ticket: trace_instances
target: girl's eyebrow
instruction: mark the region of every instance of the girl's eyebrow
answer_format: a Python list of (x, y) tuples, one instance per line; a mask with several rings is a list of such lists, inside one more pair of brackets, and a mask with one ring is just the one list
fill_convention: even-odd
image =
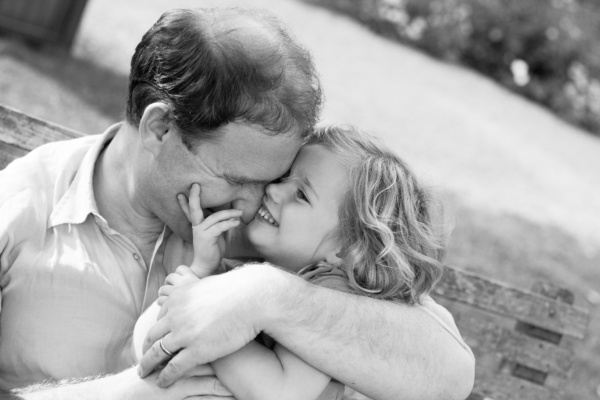
[(301, 179), (302, 184), (309, 189), (312, 193), (317, 199), (318, 200), (320, 200), (318, 195), (311, 183), (309, 179), (305, 176)]

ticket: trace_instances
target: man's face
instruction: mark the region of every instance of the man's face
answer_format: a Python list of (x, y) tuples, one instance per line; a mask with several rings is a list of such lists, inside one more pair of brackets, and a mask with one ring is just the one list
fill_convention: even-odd
[(154, 213), (175, 232), (184, 239), (191, 240), (191, 231), (189, 222), (181, 210), (176, 197), (178, 193), (189, 194), (192, 183), (198, 183), (201, 188), (201, 205), (206, 216), (220, 209), (235, 208), (243, 211), (242, 219), (246, 223), (252, 220), (261, 203), (266, 185), (288, 171), (303, 141), (296, 135), (267, 135), (254, 126), (244, 124), (232, 123), (222, 128), (217, 139), (203, 141), (191, 151), (186, 148), (176, 131), (167, 133), (165, 148), (155, 160), (155, 173), (152, 180), (154, 204), (152, 208)]

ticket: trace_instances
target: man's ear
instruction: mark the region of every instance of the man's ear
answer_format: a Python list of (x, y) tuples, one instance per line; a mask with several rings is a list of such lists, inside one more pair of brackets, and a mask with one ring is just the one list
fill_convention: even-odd
[(327, 254), (325, 259), (326, 263), (335, 266), (341, 266), (343, 265), (343, 261), (340, 249), (335, 249), (337, 250), (331, 251)]
[(165, 104), (160, 102), (150, 104), (146, 107), (140, 121), (139, 128), (139, 132), (142, 145), (146, 150), (150, 152), (156, 157), (160, 152), (165, 142), (166, 136), (173, 127), (172, 125), (165, 117), (170, 111), (169, 107)]

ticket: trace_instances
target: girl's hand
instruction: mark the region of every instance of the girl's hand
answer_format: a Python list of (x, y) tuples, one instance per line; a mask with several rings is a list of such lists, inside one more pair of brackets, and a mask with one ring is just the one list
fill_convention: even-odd
[(189, 199), (186, 199), (184, 194), (178, 194), (178, 200), (183, 211), (192, 225), (193, 234), (194, 256), (192, 264), (190, 267), (194, 274), (200, 278), (210, 275), (218, 268), (225, 251), (226, 244), (225, 239), (223, 234), (233, 228), (238, 227), (243, 211), (234, 209), (219, 211), (212, 214), (205, 219), (201, 208), (200, 199), (201, 186), (195, 183), (191, 189)]
[(175, 272), (170, 274), (166, 277), (165, 284), (159, 288), (158, 294), (159, 296), (157, 302), (159, 306), (162, 306), (166, 299), (174, 289), (176, 287), (182, 286), (190, 284), (197, 282), (200, 278), (199, 279), (190, 268), (184, 265), (182, 265), (177, 268)]

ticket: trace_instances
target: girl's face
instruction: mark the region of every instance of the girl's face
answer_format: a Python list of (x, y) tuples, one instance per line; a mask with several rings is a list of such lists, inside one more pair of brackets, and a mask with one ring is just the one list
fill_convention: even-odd
[(334, 233), (338, 225), (338, 211), (340, 203), (349, 186), (349, 171), (330, 150), (319, 144), (302, 147), (292, 166), (289, 177), (278, 183), (274, 183), (267, 186), (262, 205), (252, 222), (247, 227), (248, 239), (266, 260), (289, 270), (297, 271), (306, 266), (323, 260), (337, 253), (339, 249)]

